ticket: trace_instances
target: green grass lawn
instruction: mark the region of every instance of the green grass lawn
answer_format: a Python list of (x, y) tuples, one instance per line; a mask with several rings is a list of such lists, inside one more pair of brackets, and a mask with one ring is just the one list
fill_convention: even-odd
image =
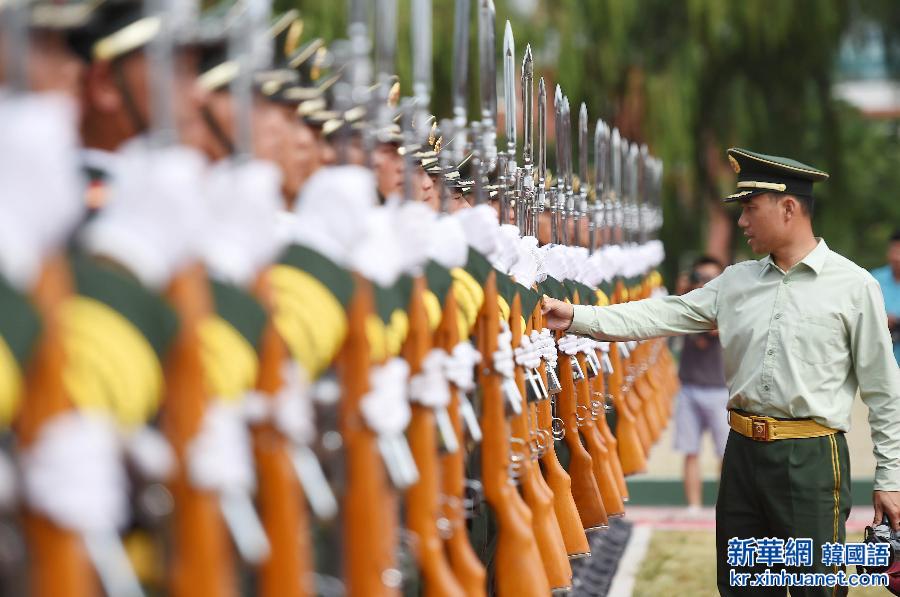
[[(650, 545), (636, 580), (634, 597), (654, 597), (662, 595), (683, 595), (693, 597), (718, 597), (716, 587), (715, 534), (709, 531), (656, 531), (652, 534)], [(849, 595), (855, 597), (884, 597), (890, 594), (884, 588), (878, 587), (850, 588)], [(859, 541), (862, 537), (852, 537), (849, 541)]]

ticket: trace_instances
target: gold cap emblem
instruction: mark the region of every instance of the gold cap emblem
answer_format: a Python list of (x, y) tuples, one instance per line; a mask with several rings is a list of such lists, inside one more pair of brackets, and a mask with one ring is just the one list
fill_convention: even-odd
[(729, 162), (735, 173), (739, 174), (741, 170), (740, 165), (736, 159), (732, 155), (728, 155), (728, 158)]
[(389, 91), (388, 98), (388, 105), (391, 107), (396, 107), (399, 101), (401, 89), (399, 81), (394, 83), (391, 87)]
[(299, 19), (295, 19), (290, 25), (286, 35), (285, 41), (284, 52), (285, 56), (290, 56), (296, 51), (299, 46), (303, 31), (303, 21)]

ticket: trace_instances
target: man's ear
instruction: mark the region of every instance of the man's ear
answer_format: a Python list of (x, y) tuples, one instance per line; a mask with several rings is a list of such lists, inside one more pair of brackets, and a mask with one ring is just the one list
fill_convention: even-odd
[(782, 205), (785, 221), (788, 221), (797, 215), (800, 209), (799, 201), (793, 195), (787, 195), (782, 198)]
[(112, 63), (108, 61), (96, 61), (88, 67), (85, 77), (85, 90), (87, 102), (101, 112), (108, 113), (117, 111), (121, 108), (122, 100), (118, 87), (115, 83)]

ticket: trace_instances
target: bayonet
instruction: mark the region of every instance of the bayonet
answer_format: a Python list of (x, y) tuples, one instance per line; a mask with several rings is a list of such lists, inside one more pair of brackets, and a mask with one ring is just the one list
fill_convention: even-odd
[[(456, 0), (454, 28), (452, 102), (455, 133), (458, 135), (462, 134), (467, 124), (466, 91), (468, 72), (469, 18), (471, 0)], [(457, 163), (461, 162), (465, 154), (465, 143), (455, 143), (453, 151), (454, 161)]]
[(413, 148), (417, 145), (416, 122), (416, 103), (414, 98), (405, 98), (401, 104), (401, 111), (402, 133), (403, 145), (407, 148), (404, 157), (404, 199), (410, 201), (415, 199), (414, 178), (414, 174), (416, 166), (413, 155)]
[[(452, 161), (452, 152), (445, 149), (438, 154), (440, 168), (442, 173), (438, 178), (440, 186), (440, 209), (443, 214), (449, 212), (449, 191), (444, 174), (449, 171)], [(441, 121), (438, 134), (449, 141), (454, 141), (454, 122), (450, 119), (445, 119)]]
[(630, 242), (634, 243), (638, 242), (637, 236), (639, 191), (638, 184), (639, 149), (636, 143), (632, 142), (628, 144), (628, 165), (629, 189), (628, 218), (629, 222), (627, 226), (630, 232)]
[(394, 73), (395, 67), (395, 58), (397, 38), (397, 0), (377, 0), (375, 16), (376, 48), (376, 67), (379, 79), (382, 84), (386, 84)]
[(589, 250), (592, 254), (597, 244), (597, 232), (602, 226), (603, 201), (604, 189), (604, 178), (605, 170), (603, 144), (604, 146), (604, 122), (599, 118), (596, 123), (594, 135), (594, 200), (590, 209), (589, 232)]
[(368, 11), (369, 2), (365, 0), (349, 0), (348, 38), (350, 42), (352, 59), (352, 73), (350, 78), (352, 87), (352, 104), (366, 106), (369, 101), (368, 94), (371, 78), (371, 68), (369, 57), (371, 43), (368, 31), (369, 16)]
[(622, 141), (618, 128), (614, 128), (611, 137), (610, 155), (611, 161), (612, 190), (611, 209), (613, 232), (613, 242), (618, 244), (622, 242), (622, 215), (621, 204), (623, 192), (622, 181)]
[(393, 116), (393, 111), (388, 104), (389, 97), (392, 85), (392, 78), (395, 72), (395, 59), (397, 40), (397, 0), (378, 0), (375, 13), (376, 53), (375, 62), (379, 88), (376, 98), (376, 125), (380, 129), (390, 126)]
[(531, 215), (535, 210), (534, 206), (533, 149), (533, 74), (534, 64), (530, 44), (526, 45), (523, 59), (521, 79), (523, 106), (523, 164), (517, 176), (518, 195), (517, 208), (518, 224), (524, 235), (536, 235), (535, 227), (531, 227)]
[(173, 0), (148, 0), (145, 5), (146, 17), (160, 20), (159, 31), (148, 45), (147, 52), (149, 60), (150, 98), (150, 142), (157, 147), (165, 147), (175, 144), (178, 140), (175, 122), (174, 100), (175, 95), (174, 58), (175, 28), (178, 24), (173, 17), (177, 13)]
[(229, 58), (238, 65), (238, 73), (229, 87), (236, 106), (234, 146), (235, 159), (248, 160), (252, 154), (252, 133), (253, 73), (264, 65), (260, 63), (262, 56), (255, 49), (267, 43), (267, 31), (270, 12), (270, 3), (266, 0), (242, 4), (242, 11), (237, 17), (229, 37)]
[(563, 112), (562, 116), (563, 124), (563, 133), (562, 133), (565, 174), (564, 181), (565, 185), (564, 196), (564, 202), (562, 206), (563, 226), (563, 244), (570, 245), (572, 240), (569, 235), (569, 227), (574, 209), (573, 184), (571, 129), (571, 119), (570, 104), (568, 96), (564, 96), (563, 101)]
[(482, 123), (478, 121), (471, 123), (472, 143), (472, 155), (471, 160), (473, 175), (473, 191), (475, 195), (475, 204), (480, 205), (486, 203), (485, 191), (483, 183), (483, 175), (484, 167), (482, 159), (482, 146), (483, 138)]
[(491, 172), (496, 164), (497, 150), (496, 140), (497, 100), (496, 87), (495, 22), (496, 14), (493, 0), (479, 0), (479, 40), (481, 115), (483, 143), (483, 165), (487, 172)]
[(587, 202), (589, 182), (588, 169), (588, 154), (589, 150), (588, 139), (588, 117), (586, 105), (583, 101), (579, 111), (578, 135), (579, 147), (579, 177), (580, 181), (578, 203), (575, 214), (575, 243), (577, 247), (582, 245), (580, 220), (587, 215)]
[(540, 77), (538, 85), (537, 128), (538, 133), (537, 154), (538, 180), (533, 218), (535, 235), (539, 235), (539, 229), (538, 214), (544, 210), (546, 206), (546, 168), (547, 138), (546, 115), (547, 110), (546, 91), (545, 83), (543, 77)]
[(661, 159), (654, 159), (654, 182), (653, 186), (654, 190), (654, 211), (655, 213), (653, 231), (654, 238), (658, 238), (658, 234), (663, 222), (662, 191), (664, 165)]
[(557, 84), (554, 99), (556, 143), (556, 191), (551, 203), (551, 242), (557, 245), (560, 241), (560, 235), (558, 218), (560, 207), (564, 206), (565, 194), (564, 170), (565, 166), (564, 155), (564, 143), (563, 100), (561, 88)]
[(506, 112), (505, 123), (505, 129), (507, 144), (507, 153), (513, 161), (516, 151), (517, 127), (516, 102), (515, 75), (515, 43), (510, 21), (506, 20), (503, 50), (504, 82), (504, 96)]
[(622, 194), (620, 199), (619, 208), (621, 215), (622, 242), (628, 245), (631, 241), (630, 233), (631, 231), (630, 207), (632, 190), (631, 185), (630, 143), (627, 139), (622, 139), (620, 148), (621, 156), (621, 168)]
[(515, 67), (514, 58), (515, 52), (513, 32), (510, 23), (507, 19), (505, 28), (503, 46), (503, 68), (505, 119), (505, 131), (507, 147), (506, 151), (501, 153), (498, 159), (500, 224), (508, 223), (509, 204), (507, 192), (513, 188), (515, 178), (516, 126)]
[(603, 125), (601, 141), (601, 158), (600, 162), (603, 169), (601, 174), (602, 186), (602, 244), (609, 244), (612, 240), (612, 227), (614, 220), (612, 199), (614, 195), (612, 188), (611, 137), (611, 131), (609, 125), (604, 122)]
[(417, 139), (427, 138), (429, 131), (429, 109), (432, 78), (432, 0), (412, 0), (412, 14), (413, 84), (413, 94), (416, 104), (416, 115)]
[(644, 244), (647, 240), (647, 227), (650, 222), (649, 216), (651, 187), (649, 178), (652, 167), (648, 148), (646, 144), (642, 144), (639, 149), (639, 167), (640, 187), (638, 195), (637, 225), (639, 233), (639, 242)]
[(6, 85), (9, 89), (19, 92), (26, 92), (30, 87), (28, 71), (29, 51), (30, 38), (29, 34), (30, 4), (29, 0), (12, 0), (6, 3), (0, 2), (0, 39), (4, 40), (6, 47), (5, 57)]

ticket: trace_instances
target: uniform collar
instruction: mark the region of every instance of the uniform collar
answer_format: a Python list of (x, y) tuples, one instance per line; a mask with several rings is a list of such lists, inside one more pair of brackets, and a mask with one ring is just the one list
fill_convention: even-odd
[(105, 179), (109, 177), (115, 169), (118, 158), (116, 153), (94, 148), (81, 148), (81, 158), (82, 164), (85, 169), (94, 173), (100, 178)]
[[(818, 242), (815, 248), (808, 253), (797, 265), (804, 264), (809, 268), (817, 275), (821, 272), (830, 251), (824, 239), (820, 237), (816, 237)], [(761, 267), (760, 276), (767, 272), (770, 266), (777, 269), (771, 254), (760, 260)]]

